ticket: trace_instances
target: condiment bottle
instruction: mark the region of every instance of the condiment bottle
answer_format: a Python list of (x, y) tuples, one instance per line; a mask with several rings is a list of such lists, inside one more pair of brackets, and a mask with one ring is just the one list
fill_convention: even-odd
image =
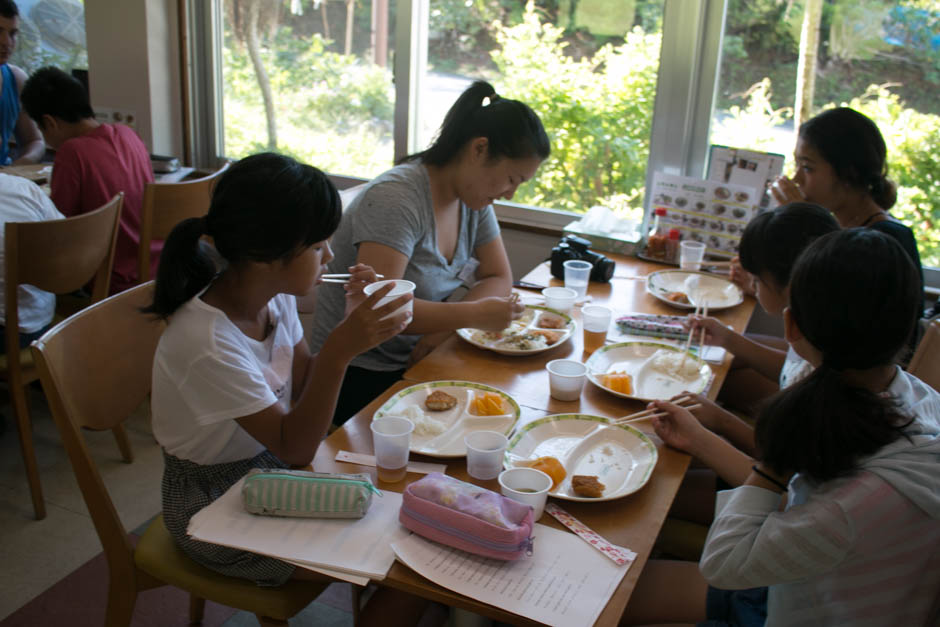
[(676, 228), (671, 228), (668, 233), (665, 249), (665, 260), (670, 263), (678, 263), (678, 258), (680, 238), (680, 231)]
[(662, 218), (666, 215), (666, 208), (662, 207), (655, 208), (653, 223), (650, 229), (647, 241), (647, 256), (661, 260), (666, 258), (666, 244), (667, 238), (665, 226), (662, 222)]

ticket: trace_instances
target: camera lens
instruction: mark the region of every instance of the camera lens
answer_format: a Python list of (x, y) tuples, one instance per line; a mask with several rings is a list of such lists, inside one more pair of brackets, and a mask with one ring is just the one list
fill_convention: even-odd
[(594, 260), (590, 279), (599, 282), (609, 282), (613, 275), (616, 262), (602, 255), (598, 255), (598, 259)]

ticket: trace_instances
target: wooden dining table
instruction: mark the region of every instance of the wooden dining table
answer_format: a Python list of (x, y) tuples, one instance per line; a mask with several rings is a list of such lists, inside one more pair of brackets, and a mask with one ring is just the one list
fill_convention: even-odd
[[(580, 325), (568, 341), (537, 354), (514, 356), (495, 353), (473, 345), (453, 334), (405, 373), (404, 378), (379, 396), (324, 441), (317, 453), (312, 467), (319, 472), (375, 472), (374, 468), (334, 460), (339, 451), (373, 454), (370, 424), (374, 412), (394, 394), (417, 383), (438, 380), (466, 380), (498, 387), (520, 404), (521, 416), (517, 427), (544, 416), (563, 413), (588, 414), (610, 418), (619, 417), (645, 408), (640, 401), (619, 397), (587, 383), (579, 400), (567, 402), (550, 397), (546, 362), (561, 358), (585, 360)], [(637, 557), (594, 624), (606, 626), (618, 624), (690, 462), (690, 456), (665, 446), (655, 435), (648, 421), (633, 425), (651, 436), (658, 449), (658, 462), (645, 487), (620, 499), (593, 503), (551, 499), (610, 542), (635, 552)], [(646, 293), (645, 276), (667, 266), (620, 255), (609, 255), (617, 264), (610, 283), (590, 282), (588, 293), (592, 302), (612, 307), (615, 318), (628, 312), (674, 314), (678, 311)], [(381, 584), (511, 624), (528, 625), (539, 624), (512, 612), (472, 599), (428, 580), (396, 561)], [(479, 481), (468, 476), (464, 458), (439, 459), (412, 454), (412, 460), (447, 464), (447, 474), (499, 492), (498, 481)], [(740, 305), (711, 314), (739, 332), (745, 329), (756, 302), (748, 295)], [(562, 285), (560, 280), (552, 277), (546, 262), (531, 270), (522, 280), (539, 286)], [(711, 365), (715, 375), (706, 394), (712, 399), (717, 395), (730, 367), (731, 355), (726, 355), (723, 363)], [(381, 489), (400, 491), (423, 475), (410, 473), (398, 484), (379, 483)], [(522, 302), (533, 302), (542, 297), (538, 291), (521, 291)], [(547, 513), (538, 522), (560, 529), (565, 528)], [(581, 320), (578, 306), (569, 313), (576, 320)], [(585, 551), (596, 550), (584, 543)]]

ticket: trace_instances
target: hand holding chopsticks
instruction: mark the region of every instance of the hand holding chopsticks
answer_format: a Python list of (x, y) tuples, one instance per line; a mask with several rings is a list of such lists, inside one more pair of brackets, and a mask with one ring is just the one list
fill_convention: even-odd
[[(620, 425), (651, 419), (655, 417), (665, 417), (667, 414), (655, 408), (648, 409), (618, 418), (612, 420), (613, 423)], [(699, 403), (694, 403), (695, 399), (689, 396), (681, 396), (671, 401), (684, 409), (689, 410), (700, 408), (702, 405)]]

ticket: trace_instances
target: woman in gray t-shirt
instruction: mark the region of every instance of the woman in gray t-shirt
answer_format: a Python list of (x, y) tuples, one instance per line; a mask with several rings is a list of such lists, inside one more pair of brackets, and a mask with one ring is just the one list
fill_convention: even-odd
[[(490, 84), (477, 80), (458, 99), (447, 114), (435, 142), (427, 150), (401, 159), (398, 165), (370, 182), (345, 211), (343, 220), (332, 241), (335, 256), (329, 271), (344, 272), (357, 263), (368, 264), (388, 279), (402, 278), (415, 282), (414, 319), (405, 333), (355, 358), (347, 373), (333, 422), (341, 424), (401, 377), (409, 361), (421, 357), (455, 329), (466, 327), (501, 330), (522, 313), (523, 307), (510, 300), (512, 276), (492, 205), (497, 198), (511, 199), (518, 186), (531, 178), (550, 152), (549, 140), (537, 115), (524, 103), (499, 97)], [(336, 286), (325, 286), (318, 290), (315, 320), (310, 337), (315, 352), (344, 315), (344, 292)], [(469, 289), (460, 302), (445, 302), (463, 284)]]

